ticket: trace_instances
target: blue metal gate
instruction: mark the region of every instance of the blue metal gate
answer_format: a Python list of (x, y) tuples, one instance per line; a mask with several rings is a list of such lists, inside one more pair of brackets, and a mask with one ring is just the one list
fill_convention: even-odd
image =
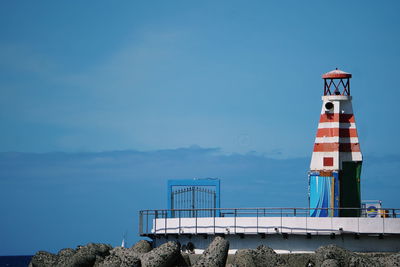
[(208, 178), (206, 179), (180, 180), (168, 180), (168, 209), (171, 210), (169, 217), (208, 217), (219, 216), (219, 210), (215, 210), (220, 208), (220, 180)]

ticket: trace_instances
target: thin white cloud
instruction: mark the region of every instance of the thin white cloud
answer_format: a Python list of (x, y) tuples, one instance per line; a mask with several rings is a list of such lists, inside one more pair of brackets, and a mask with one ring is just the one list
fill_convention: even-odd
[(8, 71), (13, 71), (25, 73), (29, 73), (37, 75), (48, 78), (53, 74), (54, 74), (57, 67), (57, 64), (45, 55), (36, 51), (30, 47), (26, 45), (15, 43), (0, 43), (0, 67), (5, 69)]

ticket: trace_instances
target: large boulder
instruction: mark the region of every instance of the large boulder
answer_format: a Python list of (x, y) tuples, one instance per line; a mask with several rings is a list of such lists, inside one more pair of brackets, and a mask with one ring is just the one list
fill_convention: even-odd
[(90, 267), (94, 266), (96, 262), (100, 262), (104, 260), (105, 257), (109, 255), (111, 247), (111, 245), (90, 243), (85, 246), (79, 246), (76, 250), (68, 249), (61, 250), (58, 254), (57, 266), (74, 267)]
[(57, 267), (90, 267), (94, 266), (98, 262), (102, 262), (109, 253), (111, 246), (104, 244), (98, 244), (90, 243), (85, 246), (79, 246), (76, 250), (69, 248), (60, 250), (57, 254), (53, 254), (46, 252), (41, 251), (34, 255), (29, 266), (34, 267), (44, 267), (48, 266)]
[(213, 240), (208, 247), (193, 266), (200, 267), (200, 266), (213, 267), (224, 267), (226, 263), (229, 247), (229, 242), (223, 238), (218, 236)]
[(272, 248), (261, 245), (254, 250), (248, 249), (238, 250), (235, 255), (234, 266), (241, 267), (254, 266), (258, 267), (264, 266), (268, 267), (284, 265), (285, 263), (284, 261)]
[(233, 266), (238, 267), (251, 267), (256, 266), (255, 255), (255, 254), (254, 250), (250, 249), (240, 249), (235, 253), (235, 257), (234, 259)]
[(180, 251), (180, 244), (176, 242), (170, 241), (172, 242), (165, 243), (158, 247), (140, 256), (142, 267), (166, 267), (173, 266), (176, 261), (177, 261), (179, 256), (181, 256)]
[(284, 263), (280, 257), (272, 248), (262, 245), (255, 250), (255, 257), (257, 264), (256, 266), (276, 266), (284, 264)]
[[(322, 246), (320, 247), (315, 251), (316, 263), (317, 266), (321, 266), (324, 261), (332, 259), (332, 260), (336, 260), (338, 262), (339, 266), (348, 266), (348, 264), (350, 260), (350, 258), (354, 256), (354, 253), (342, 248), (335, 245), (328, 245), (326, 246)], [(333, 262), (329, 261), (329, 264), (334, 264)]]
[(132, 248), (114, 247), (116, 248), (111, 249), (109, 254), (103, 261), (99, 262), (94, 266), (99, 267), (109, 267), (107, 266), (117, 267), (121, 266), (122, 267), (128, 267), (132, 266), (139, 267), (141, 266), (140, 256), (141, 254), (137, 252)]
[(85, 246), (79, 247), (76, 249), (76, 253), (71, 257), (67, 258), (70, 260), (62, 264), (61, 263), (62, 256), (59, 260), (60, 261), (59, 266), (82, 267), (91, 267), (97, 262), (103, 261), (105, 257), (109, 255), (112, 247), (110, 245), (90, 243)]
[(58, 258), (58, 256), (54, 254), (44, 251), (39, 251), (33, 256), (29, 265), (29, 267), (52, 267), (56, 265)]
[(400, 253), (396, 253), (394, 254), (382, 256), (378, 258), (376, 258), (376, 261), (381, 265), (379, 266), (389, 267), (396, 266), (400, 266)]
[[(386, 266), (381, 263), (381, 258), (371, 257), (372, 256), (358, 254), (337, 246), (335, 245), (329, 245), (327, 246), (323, 246), (319, 248), (315, 251), (316, 262), (317, 266), (333, 266), (356, 267), (362, 267), (366, 266), (371, 267), (375, 267)], [(388, 259), (390, 263), (388, 266), (395, 266), (388, 256)]]
[(146, 253), (152, 250), (152, 246), (150, 242), (146, 240), (141, 240), (136, 243), (136, 244), (131, 247), (132, 250), (139, 253)]

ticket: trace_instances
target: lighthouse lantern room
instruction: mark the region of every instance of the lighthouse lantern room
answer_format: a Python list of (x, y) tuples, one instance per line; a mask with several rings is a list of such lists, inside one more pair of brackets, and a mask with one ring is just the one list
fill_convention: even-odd
[(358, 217), (360, 213), (358, 209), (361, 207), (360, 186), (360, 178), (362, 159), (358, 137), (352, 105), (352, 97), (350, 94), (350, 81), (352, 74), (336, 69), (321, 76), (324, 81), (324, 94), (322, 97), (322, 107), (310, 166), (309, 179), (309, 196), (310, 216), (315, 217), (340, 216), (341, 217)]

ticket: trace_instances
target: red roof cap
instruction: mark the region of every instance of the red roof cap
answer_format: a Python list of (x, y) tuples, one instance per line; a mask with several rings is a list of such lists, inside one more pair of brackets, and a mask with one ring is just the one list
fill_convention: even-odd
[(347, 78), (351, 78), (352, 76), (352, 74), (345, 72), (336, 68), (335, 70), (328, 72), (322, 75), (322, 78), (325, 79), (334, 79)]

